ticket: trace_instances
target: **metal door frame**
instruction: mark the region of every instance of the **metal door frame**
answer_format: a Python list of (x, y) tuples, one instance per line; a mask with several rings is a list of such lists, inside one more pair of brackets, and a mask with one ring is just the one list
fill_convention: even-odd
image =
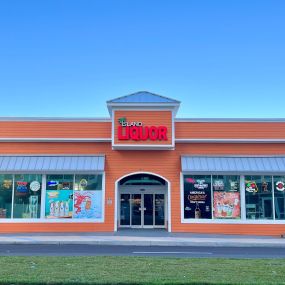
[[(164, 185), (165, 203), (165, 228), (168, 232), (172, 232), (172, 216), (171, 214), (172, 210), (171, 203), (172, 205), (171, 195), (172, 197), (171, 188), (171, 182), (165, 177), (157, 173), (149, 171), (137, 171), (133, 172), (130, 172), (123, 175), (117, 178), (114, 184), (114, 196), (115, 194), (114, 201), (114, 229), (115, 233), (118, 230), (120, 218), (120, 208), (119, 210), (120, 203), (120, 199), (119, 199), (121, 191), (120, 191), (124, 186), (119, 184), (122, 179), (135, 174), (148, 174), (156, 176), (161, 178), (167, 183)], [(113, 200), (114, 199), (110, 198), (110, 204), (112, 204)], [(181, 172), (180, 175), (181, 177)]]
[[(147, 191), (148, 193), (143, 192), (143, 193), (139, 190), (133, 191), (129, 191), (133, 189), (125, 189), (130, 187), (134, 188), (133, 186), (129, 186), (122, 190), (122, 192), (120, 188), (119, 196), (118, 215), (119, 219), (118, 220), (118, 224), (119, 228), (142, 228), (147, 229), (162, 228), (166, 228), (167, 215), (167, 196), (165, 192), (165, 190), (159, 189), (152, 189), (155, 187), (151, 186), (144, 186), (144, 189), (145, 188), (149, 187), (151, 191)], [(163, 194), (164, 196), (164, 225), (155, 225), (155, 195), (157, 194)], [(153, 195), (153, 225), (144, 225), (144, 196), (145, 194), (149, 194)], [(132, 225), (132, 205), (131, 201), (132, 199), (132, 195), (137, 195), (140, 194), (141, 196), (141, 211), (140, 209), (141, 215), (141, 225)], [(121, 214), (121, 196), (122, 194), (126, 194), (130, 195), (129, 203), (130, 215), (130, 225), (121, 225), (120, 212)], [(158, 188), (166, 188), (161, 186)], [(138, 188), (137, 186), (134, 187)], [(148, 192), (153, 192), (151, 193)]]

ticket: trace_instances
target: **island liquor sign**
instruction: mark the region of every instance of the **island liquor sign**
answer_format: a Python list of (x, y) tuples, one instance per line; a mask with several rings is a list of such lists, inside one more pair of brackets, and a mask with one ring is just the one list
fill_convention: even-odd
[(172, 111), (115, 111), (113, 118), (113, 146), (114, 148), (118, 147), (134, 149), (140, 149), (143, 147), (159, 149), (160, 148), (173, 148), (173, 126)]
[(118, 139), (121, 140), (133, 140), (138, 141), (142, 140), (143, 141), (150, 140), (154, 141), (159, 140), (163, 140), (167, 141), (167, 127), (165, 126), (144, 126), (142, 122), (129, 122), (124, 118), (119, 118), (119, 120), (118, 120), (120, 124), (118, 127)]

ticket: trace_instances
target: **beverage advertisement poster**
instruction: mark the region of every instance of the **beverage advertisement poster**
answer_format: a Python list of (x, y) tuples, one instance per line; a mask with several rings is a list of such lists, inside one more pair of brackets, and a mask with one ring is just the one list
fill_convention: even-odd
[(47, 190), (46, 193), (45, 214), (46, 218), (72, 218), (73, 204), (73, 190)]
[(211, 176), (196, 176), (190, 177), (186, 176), (184, 182), (184, 219), (190, 218), (201, 219), (211, 219), (212, 217), (211, 210), (212, 212), (211, 197)]
[(240, 193), (238, 192), (226, 192), (222, 191), (222, 192), (218, 191), (214, 191), (214, 217), (217, 218), (240, 218)]
[(101, 219), (102, 217), (102, 191), (74, 191), (74, 203), (73, 218), (86, 219)]

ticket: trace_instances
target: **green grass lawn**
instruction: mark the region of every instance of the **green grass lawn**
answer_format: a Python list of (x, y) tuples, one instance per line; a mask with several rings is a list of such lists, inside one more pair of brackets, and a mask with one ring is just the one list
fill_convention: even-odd
[(285, 284), (285, 259), (211, 259), (159, 258), (136, 257), (0, 257), (0, 284)]

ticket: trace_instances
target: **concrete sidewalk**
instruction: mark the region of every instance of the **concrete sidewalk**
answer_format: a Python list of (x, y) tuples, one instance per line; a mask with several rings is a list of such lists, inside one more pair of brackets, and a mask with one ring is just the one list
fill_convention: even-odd
[(77, 244), (100, 245), (120, 245), (124, 246), (128, 245), (137, 246), (184, 246), (227, 247), (280, 247), (285, 248), (285, 238), (253, 236), (229, 235), (192, 234), (190, 233), (169, 233), (165, 231), (157, 230), (123, 230), (116, 233), (46, 233), (24, 234), (0, 234), (0, 244), (55, 244), (59, 245), (64, 244)]

